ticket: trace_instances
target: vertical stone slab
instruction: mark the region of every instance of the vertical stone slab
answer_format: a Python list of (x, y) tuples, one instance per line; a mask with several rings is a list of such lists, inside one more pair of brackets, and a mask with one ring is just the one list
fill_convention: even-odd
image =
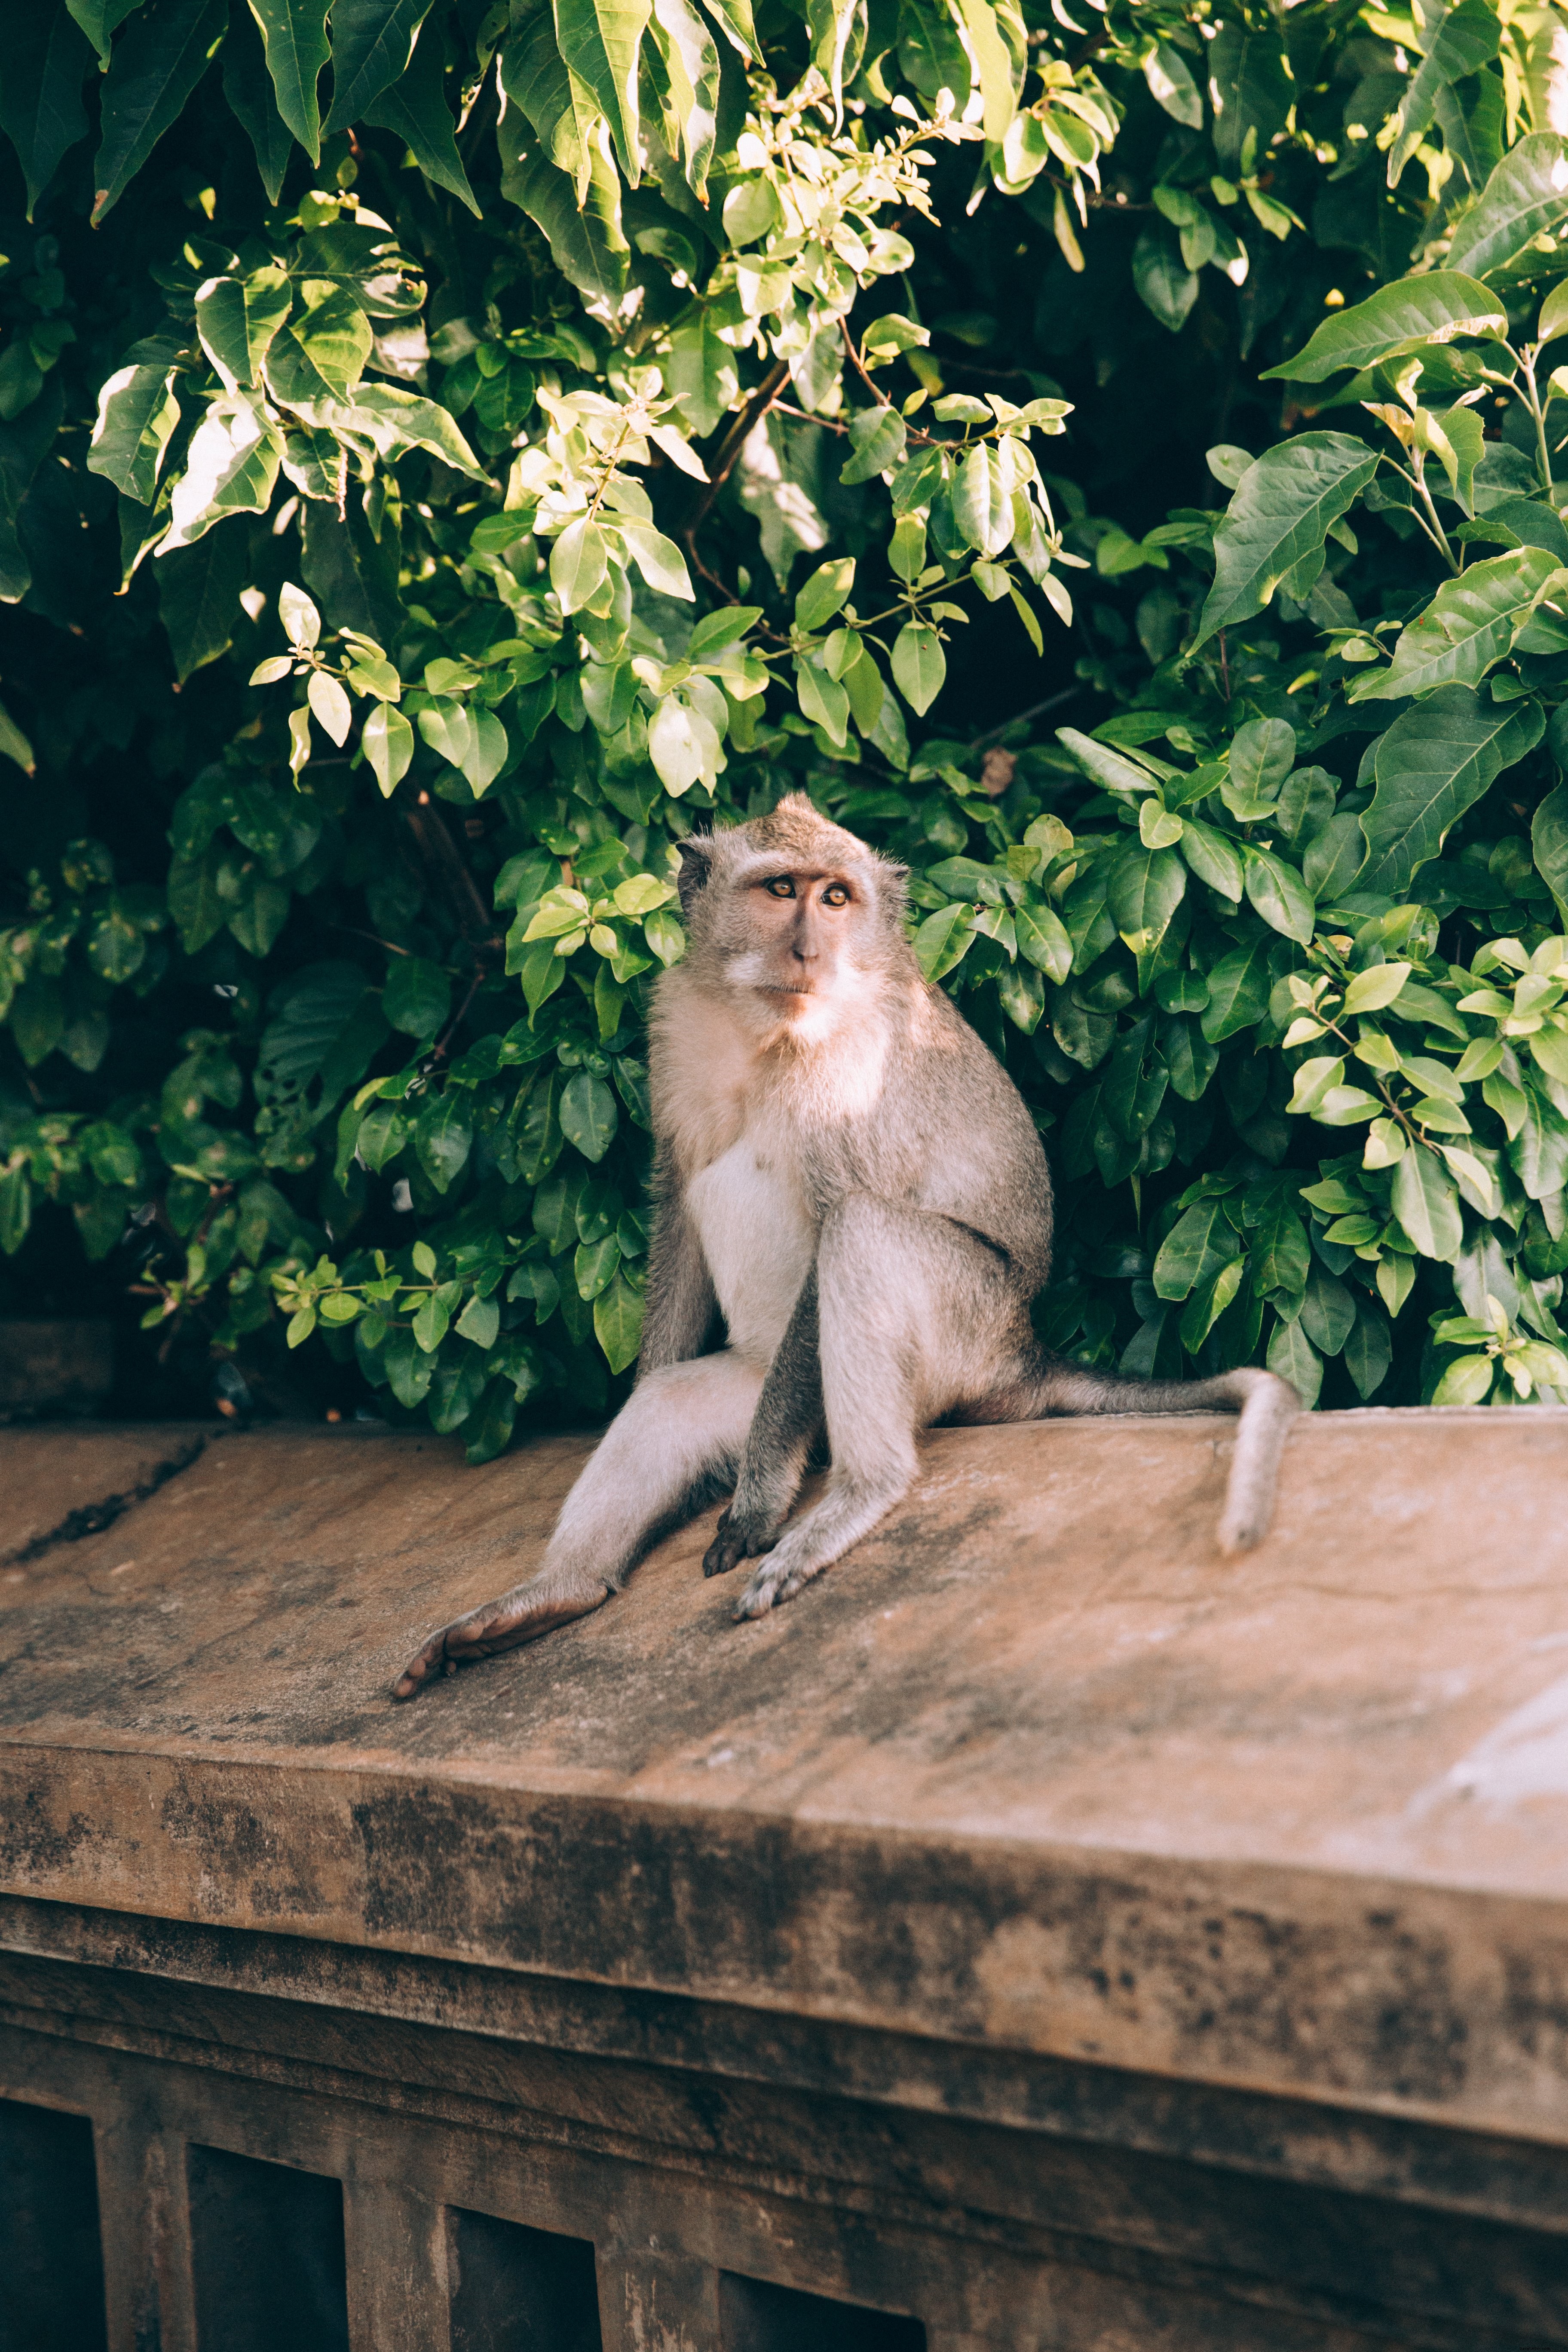
[(451, 2337), (445, 2209), (397, 2183), (348, 2178), (342, 2185), (351, 2352), (450, 2352)]
[(135, 2108), (97, 2125), (95, 2135), (110, 2352), (197, 2352), (184, 2140), (179, 2133), (150, 2127)]
[(597, 2261), (603, 2352), (721, 2352), (718, 2268), (701, 2262), (642, 2249), (611, 2246), (598, 2249)]

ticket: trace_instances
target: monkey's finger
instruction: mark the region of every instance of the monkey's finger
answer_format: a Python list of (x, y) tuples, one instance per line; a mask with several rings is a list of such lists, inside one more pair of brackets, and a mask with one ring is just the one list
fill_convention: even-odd
[(743, 1537), (721, 1528), (703, 1557), (703, 1573), (706, 1579), (728, 1572), (748, 1555), (748, 1548)]

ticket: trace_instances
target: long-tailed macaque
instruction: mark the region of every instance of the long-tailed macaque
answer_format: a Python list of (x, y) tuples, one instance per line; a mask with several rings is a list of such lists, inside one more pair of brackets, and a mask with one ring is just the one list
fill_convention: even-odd
[[(914, 1480), (919, 1432), (933, 1423), (1018, 1422), (1067, 1413), (1240, 1412), (1219, 1543), (1228, 1552), (1253, 1545), (1268, 1528), (1280, 1451), (1300, 1400), (1280, 1378), (1251, 1368), (1194, 1382), (1142, 1383), (1089, 1370), (1041, 1351), (1028, 1313), (1050, 1267), (1052, 1204), (1045, 1154), (1014, 1084), (942, 990), (923, 981), (905, 934), (904, 872), (794, 794), (768, 816), (681, 844), (680, 894), (690, 947), (658, 984), (651, 1055), (657, 1207), (638, 1382), (568, 1496), (541, 1568), (524, 1582), (432, 1635), (393, 1685), (395, 1697), (410, 1698), (433, 1671), (515, 1647), (604, 1605), (656, 1538), (732, 1489), (703, 1566), (710, 1576), (756, 1559), (733, 1615), (752, 1619), (791, 1598), (880, 1520)], [(825, 1425), (831, 1468), (821, 1499), (786, 1527), (810, 1451)]]

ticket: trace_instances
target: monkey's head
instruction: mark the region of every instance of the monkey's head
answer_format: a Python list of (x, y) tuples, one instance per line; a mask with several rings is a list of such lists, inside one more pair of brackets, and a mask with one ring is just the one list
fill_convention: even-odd
[(691, 837), (680, 844), (679, 898), (691, 938), (692, 958), (729, 988), (753, 999), (762, 1015), (809, 1034), (831, 1028), (837, 1011), (864, 1002), (867, 981), (912, 964), (903, 930), (905, 868), (884, 858), (853, 835), (821, 816), (803, 793), (786, 796), (770, 814), (717, 834)]

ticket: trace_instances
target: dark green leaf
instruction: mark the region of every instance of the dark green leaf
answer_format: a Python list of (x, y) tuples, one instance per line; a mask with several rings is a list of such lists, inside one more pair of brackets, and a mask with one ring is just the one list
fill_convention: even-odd
[(413, 56), (401, 76), (362, 109), (364, 121), (395, 131), (405, 142), (426, 178), (458, 196), (477, 217), (480, 211), (456, 147), (453, 119), (446, 96), (442, 56), (438, 42), (428, 30), (415, 41)]
[(237, 520), (207, 532), (195, 544), (174, 551), (157, 565), (159, 607), (180, 683), (228, 649), (234, 629), (243, 617), (238, 600), (247, 578), (247, 534), (242, 521)]
[(1268, 961), (1269, 941), (1262, 938), (1231, 951), (1208, 973), (1210, 1001), (1199, 1019), (1203, 1035), (1211, 1044), (1219, 1044), (1262, 1020), (1268, 1010), (1272, 981)]
[(8, 16), (5, 33), (5, 52), (0, 75), (0, 125), (15, 146), (26, 183), (28, 220), (64, 153), (87, 133), (88, 123), (81, 101), (82, 82), (94, 59), (90, 47), (61, 0), (26, 0)]
[(585, 1070), (578, 1070), (568, 1081), (561, 1100), (560, 1118), (563, 1133), (591, 1162), (601, 1160), (617, 1131), (618, 1113), (614, 1095), (603, 1080)]
[(1557, 236), (1568, 222), (1568, 141), (1555, 131), (1536, 131), (1525, 137), (1497, 164), (1479, 198), (1456, 226), (1447, 258), (1449, 269), (1488, 279), (1541, 268), (1542, 257), (1533, 247), (1536, 237)]
[(95, 165), (96, 194), (91, 217), (95, 226), (103, 219), (146, 160), (159, 139), (178, 117), (223, 37), (227, 24), (227, 0), (150, 0), (150, 4), (115, 43), (102, 93), (100, 142)]
[(433, 1038), (446, 1022), (450, 1009), (451, 982), (446, 971), (426, 959), (405, 955), (394, 958), (389, 966), (383, 1000), (385, 1017), (393, 1027), (416, 1039)]
[(1294, 437), (1264, 453), (1245, 474), (1215, 533), (1216, 579), (1204, 607), (1197, 643), (1204, 644), (1219, 630), (1250, 617), (1268, 604), (1283, 575), (1322, 546), (1330, 525), (1347, 510), (1373, 478), (1378, 463), (1378, 452), (1344, 435), (1311, 431)]
[[(1524, 757), (1539, 740), (1545, 722), (1540, 706), (1532, 701), (1497, 704), (1482, 701), (1469, 686), (1451, 685), (1439, 689), (1395, 721), (1376, 746), (1374, 800), (1360, 819), (1370, 860), (1359, 878), (1360, 887), (1399, 896), (1421, 865), (1437, 855), (1451, 825), (1485, 793), (1498, 775)], [(1319, 841), (1324, 842), (1341, 821), (1337, 817)]]
[(1283, 378), (1300, 383), (1321, 383), (1339, 370), (1358, 371), (1392, 357), (1450, 341), (1457, 333), (1503, 336), (1507, 331), (1507, 312), (1487, 287), (1455, 269), (1442, 269), (1419, 276), (1402, 278), (1322, 321), (1302, 352), (1264, 372), (1265, 378)]
[(233, 0), (229, 29), (222, 48), (223, 97), (251, 141), (258, 170), (269, 203), (279, 202), (287, 166), (294, 146), (293, 135), (279, 112), (259, 31), (246, 0)]
[(417, 32), (429, 11), (432, 0), (336, 0), (331, 11), (332, 100), (322, 135), (330, 135), (362, 119), (369, 104), (405, 73)]
[(467, 1162), (472, 1138), (470, 1098), (465, 1090), (449, 1088), (428, 1095), (414, 1125), (414, 1144), (421, 1168), (438, 1192), (446, 1193)]

